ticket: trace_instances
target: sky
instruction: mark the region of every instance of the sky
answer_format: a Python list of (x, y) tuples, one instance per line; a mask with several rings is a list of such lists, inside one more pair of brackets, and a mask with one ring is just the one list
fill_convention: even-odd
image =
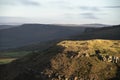
[(34, 23), (51, 24), (88, 24), (93, 23), (110, 24), (120, 24), (120, 0), (0, 0), (0, 24), (5, 23)]

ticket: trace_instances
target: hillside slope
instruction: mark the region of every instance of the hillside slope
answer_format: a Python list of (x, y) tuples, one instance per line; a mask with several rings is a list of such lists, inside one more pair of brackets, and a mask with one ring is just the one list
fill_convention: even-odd
[(80, 40), (89, 39), (105, 39), (116, 40), (120, 40), (120, 25), (116, 25), (116, 26), (107, 27), (99, 28), (92, 28), (86, 29), (84, 33), (75, 37), (75, 39), (79, 39), (77, 40), (82, 39)]
[(3, 67), (1, 73), (0, 80), (72, 80), (70, 79), (77, 80), (119, 80), (120, 78), (120, 40), (102, 40), (98, 39), (96, 40), (72, 41), (63, 41), (56, 44), (42, 52), (33, 53), (22, 58), (12, 62), (12, 63), (6, 65), (6, 67)]
[(55, 25), (39, 24), (25, 24), (23, 25), (19, 25), (21, 26), (7, 29), (1, 29), (0, 32), (0, 50), (4, 49), (13, 48), (24, 46), (36, 43), (43, 42), (51, 40), (62, 39), (66, 39), (70, 37), (71, 36), (78, 35), (76, 34), (81, 34), (84, 30), (86, 28), (80, 27), (70, 27)]
[(7, 29), (11, 28), (18, 27), (18, 25), (0, 25), (0, 29)]

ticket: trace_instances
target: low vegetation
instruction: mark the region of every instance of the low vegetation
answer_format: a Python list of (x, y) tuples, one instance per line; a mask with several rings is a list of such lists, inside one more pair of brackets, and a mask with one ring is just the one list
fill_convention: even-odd
[(0, 54), (0, 64), (7, 64), (17, 59), (22, 57), (31, 53), (31, 51), (1, 51)]
[[(45, 80), (120, 80), (120, 40), (106, 40), (96, 39), (96, 40), (72, 41), (68, 40), (60, 42), (53, 46), (41, 52), (32, 53), (9, 64), (1, 71), (3, 73), (1, 79), (2, 80)], [(111, 55), (114, 59), (110, 60), (108, 59), (111, 59)], [(106, 57), (106, 60), (103, 59)]]
[[(120, 58), (120, 41), (110, 40), (100, 40), (96, 39), (98, 40), (94, 40), (78, 41), (63, 41), (57, 44), (59, 46), (65, 47), (64, 48), (63, 52), (58, 54), (58, 55), (51, 59), (51, 61), (50, 68), (45, 69), (45, 75), (49, 76), (50, 79), (52, 75), (53, 80), (59, 80), (63, 79), (63, 80), (67, 79), (82, 80), (103, 80), (114, 79), (114, 77), (117, 77), (116, 79), (118, 79), (118, 76), (116, 76), (116, 74), (118, 70), (118, 66), (115, 66), (119, 64), (119, 62), (117, 63), (112, 63), (112, 60), (111, 62), (103, 61), (103, 60), (99, 58), (98, 54), (102, 56), (108, 55), (111, 56), (116, 56)], [(120, 76), (120, 73), (119, 74)]]
[(0, 58), (19, 58), (24, 56), (32, 52), (30, 51), (4, 51), (0, 52)]

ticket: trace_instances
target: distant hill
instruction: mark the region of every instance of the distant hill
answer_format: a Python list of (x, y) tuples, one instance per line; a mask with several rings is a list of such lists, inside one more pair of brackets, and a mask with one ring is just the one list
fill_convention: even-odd
[(0, 29), (7, 29), (11, 28), (18, 27), (18, 25), (0, 25)]
[(89, 39), (105, 39), (116, 40), (120, 40), (120, 25), (116, 25), (116, 26), (105, 27), (101, 28), (86, 28), (85, 32), (82, 34), (75, 37), (75, 39), (79, 39), (78, 40), (80, 39), (82, 40)]
[(60, 39), (66, 39), (70, 37), (71, 36), (77, 35), (78, 34), (82, 34), (80, 33), (84, 32), (85, 28), (83, 27), (72, 27), (74, 26), (69, 27), (56, 25), (35, 24), (25, 24), (21, 25), (22, 26), (6, 29), (1, 29), (0, 32), (0, 50), (3, 49), (14, 48), (24, 46), (35, 43), (43, 42), (51, 40)]
[(80, 25), (86, 27), (91, 27), (96, 28), (107, 27), (111, 25), (102, 24), (96, 23), (92, 24), (86, 24)]
[(96, 23), (92, 24), (57, 24), (63, 26), (68, 26), (81, 27), (86, 27), (90, 28), (92, 28), (90, 27), (95, 28), (108, 27), (112, 25), (103, 24)]
[[(13, 48), (17, 48), (21, 47), (24, 48), (24, 49), (29, 47), (29, 49), (33, 48), (33, 46), (37, 48), (39, 48), (35, 46), (42, 46), (40, 45), (42, 42), (43, 47), (44, 45), (43, 46), (44, 42), (46, 46), (46, 42), (58, 40), (59, 41), (65, 39), (79, 39), (77, 40), (82, 39), (80, 40), (89, 39), (120, 39), (120, 29), (119, 25), (117, 26), (110, 26), (108, 27), (107, 25), (99, 24), (93, 24), (79, 25), (55, 25), (45, 24), (47, 25), (43, 24), (25, 24), (23, 25), (22, 25), (18, 27), (11, 28), (2, 30), (0, 30), (0, 35), (1, 39), (0, 44), (1, 42), (0, 47), (1, 45), (0, 50)], [(95, 25), (95, 26), (92, 27), (91, 26), (91, 25)], [(96, 26), (96, 25), (98, 25), (100, 26), (99, 27)], [(103, 26), (104, 27), (100, 27), (101, 26)], [(40, 43), (39, 45), (37, 44)], [(89, 25), (89, 27), (87, 26)]]

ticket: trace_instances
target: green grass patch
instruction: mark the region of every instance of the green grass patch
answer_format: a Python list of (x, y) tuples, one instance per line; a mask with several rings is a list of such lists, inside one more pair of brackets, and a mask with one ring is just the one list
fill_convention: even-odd
[(12, 62), (14, 60), (16, 60), (16, 58), (0, 58), (0, 64), (6, 64)]
[(23, 51), (13, 52), (9, 52), (5, 51), (7, 52), (0, 52), (0, 57), (15, 58), (19, 58), (24, 56), (32, 52), (28, 51)]

